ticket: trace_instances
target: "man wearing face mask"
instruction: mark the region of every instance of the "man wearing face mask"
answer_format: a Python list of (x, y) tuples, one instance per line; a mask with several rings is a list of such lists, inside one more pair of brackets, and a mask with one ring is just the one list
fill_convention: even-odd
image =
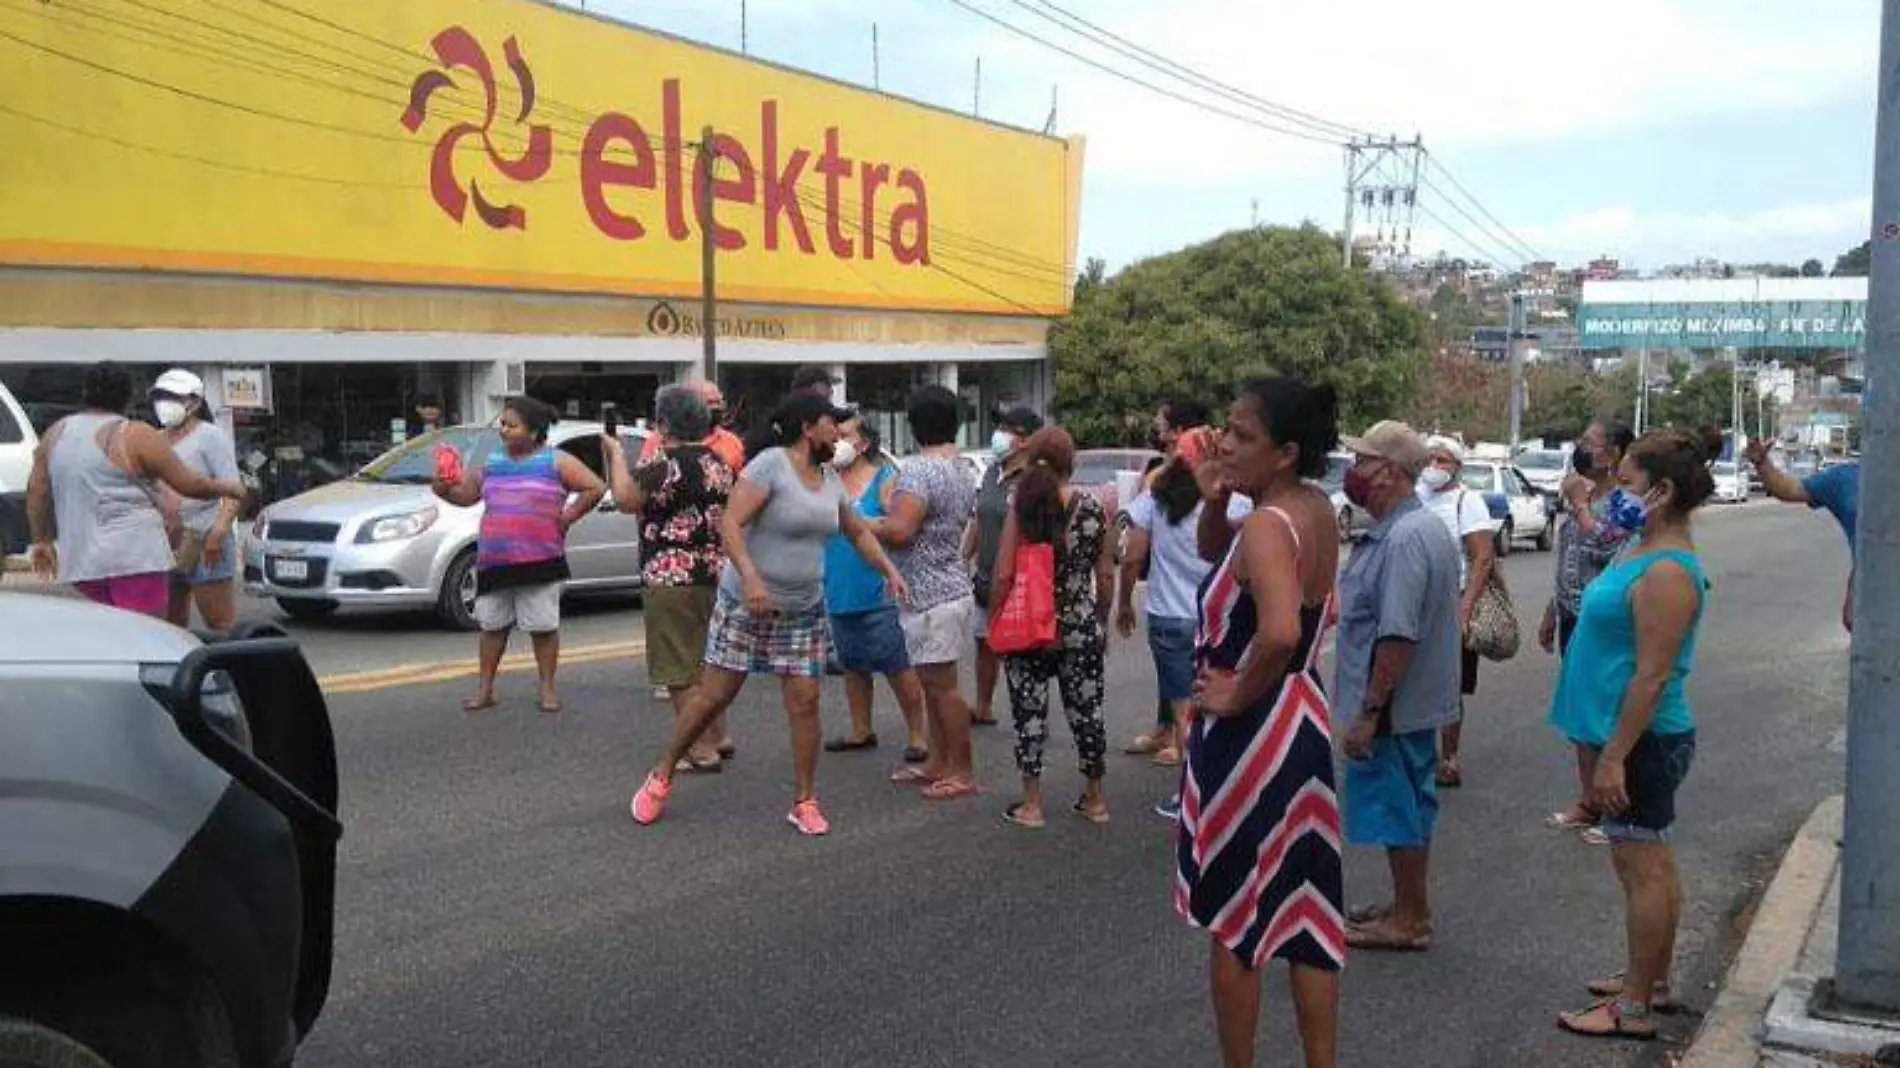
[(1001, 660), (987, 645), (988, 602), (993, 571), (1014, 488), (1022, 472), (1025, 458), (1024, 447), (1030, 436), (1043, 427), (1043, 420), (1032, 409), (1020, 406), (1003, 413), (991, 438), (992, 460), (978, 488), (973, 515), (964, 533), (962, 552), (964, 559), (974, 561), (973, 588), (977, 606), (974, 625), (977, 648), (976, 705), (970, 721), (977, 726), (994, 726), (993, 696), (1001, 670)]
[[(1495, 565), (1495, 538), (1499, 525), (1492, 517), (1482, 494), (1470, 492), (1460, 482), (1466, 454), (1463, 445), (1454, 438), (1435, 436), (1426, 441), (1429, 462), (1419, 478), (1418, 495), (1428, 511), (1439, 519), (1462, 547), (1459, 575), (1461, 629), (1468, 629), (1478, 601)], [(1459, 757), (1464, 707), (1462, 699), (1459, 705), (1459, 721), (1446, 726), (1441, 733), (1437, 784), (1452, 789), (1462, 785), (1462, 771)], [(1465, 648), (1461, 654), (1461, 694), (1467, 697), (1475, 694), (1479, 661), (1477, 653)]]
[(1391, 904), (1353, 909), (1348, 915), (1348, 944), (1361, 949), (1422, 951), (1430, 946), (1433, 931), (1428, 889), (1429, 852), (1438, 807), (1435, 777), (1438, 730), (1458, 721), (1461, 630), (1458, 601), (1460, 554), (1456, 539), (1416, 496), (1415, 487), (1427, 464), (1427, 449), (1408, 425), (1388, 421), (1375, 425), (1362, 437), (1341, 439), (1356, 458), (1344, 481), (1348, 498), (1372, 514), (1375, 524), (1343, 569), (1340, 579), (1335, 709), (1347, 718), (1344, 827), (1350, 843), (1385, 847), (1395, 891)]

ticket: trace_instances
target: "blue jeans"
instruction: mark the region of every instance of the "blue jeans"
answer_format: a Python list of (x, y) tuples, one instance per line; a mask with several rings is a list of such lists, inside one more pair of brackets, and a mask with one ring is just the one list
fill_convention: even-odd
[(1195, 620), (1151, 615), (1147, 617), (1148, 644), (1154, 661), (1159, 698), (1163, 703), (1190, 699), (1195, 674), (1194, 653)]

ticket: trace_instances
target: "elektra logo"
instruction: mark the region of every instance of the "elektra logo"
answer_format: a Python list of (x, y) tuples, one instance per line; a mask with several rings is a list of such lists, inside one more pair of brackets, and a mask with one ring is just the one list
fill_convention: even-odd
[[(737, 130), (715, 134), (707, 154), (684, 137), (686, 107), (680, 78), (661, 79), (657, 137), (636, 116), (608, 109), (590, 121), (575, 150), (580, 200), (595, 231), (612, 241), (631, 242), (660, 238), (677, 243), (696, 239), (695, 223), (724, 252), (756, 244), (765, 251), (863, 261), (887, 259), (901, 266), (927, 267), (931, 262), (929, 202), (925, 176), (915, 168), (849, 153), (842, 128), (831, 124), (810, 144), (781, 129), (779, 100), (759, 100), (756, 138), (748, 140)], [(528, 131), (524, 154), (514, 159), (499, 150), (493, 138), (498, 102), (494, 68), (480, 44), (467, 29), (456, 25), (438, 33), (431, 43), (440, 66), (416, 77), (401, 122), (410, 133), (421, 132), (435, 91), (459, 86), (450, 72), (467, 72), (481, 84), (482, 122), (456, 122), (441, 133), (431, 154), (430, 185), (436, 205), (459, 224), (471, 199), (477, 214), (490, 228), (527, 230), (527, 210), (519, 204), (498, 203), (472, 178), (464, 183), (454, 168), (463, 141), (476, 136), (492, 169), (515, 183), (534, 183), (549, 174), (555, 137), (549, 125), (530, 123), (536, 104), (536, 82), (515, 37), (506, 38), (501, 49), (522, 101), (514, 122)], [(693, 192), (702, 182), (710, 186), (712, 201), (756, 209), (756, 226), (742, 229), (725, 220), (743, 213), (716, 211), (702, 218)], [(709, 156), (716, 162), (711, 177), (705, 173)]]
[[(437, 139), (431, 160), (430, 183), (433, 199), (450, 217), (461, 223), (471, 197), (481, 220), (494, 229), (526, 229), (526, 209), (516, 204), (496, 204), (485, 197), (475, 179), (468, 180), (466, 190), (454, 170), (457, 147), (466, 137), (479, 136), (489, 162), (503, 175), (518, 182), (533, 182), (546, 174), (552, 161), (552, 131), (547, 125), (531, 124), (525, 154), (517, 159), (508, 159), (497, 148), (491, 136), (498, 104), (495, 74), (488, 57), (474, 37), (462, 27), (450, 27), (434, 37), (433, 48), (442, 68), (424, 72), (412, 83), (409, 104), (400, 121), (412, 133), (417, 131), (426, 119), (430, 98), (437, 90), (456, 85), (445, 71), (466, 70), (478, 78), (484, 94), (484, 115), (481, 125), (465, 122), (454, 124)], [(515, 123), (526, 123), (536, 104), (535, 81), (514, 37), (503, 42), (503, 54), (521, 96), (521, 107)]]

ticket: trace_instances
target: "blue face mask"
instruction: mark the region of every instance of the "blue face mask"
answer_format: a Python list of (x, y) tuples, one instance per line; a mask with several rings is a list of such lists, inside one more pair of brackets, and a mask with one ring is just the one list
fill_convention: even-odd
[(1007, 430), (999, 429), (993, 433), (990, 444), (990, 449), (994, 457), (1000, 460), (1006, 458), (1015, 448), (1015, 436)]
[(1648, 506), (1644, 499), (1619, 487), (1610, 494), (1607, 503), (1607, 518), (1611, 524), (1633, 533), (1642, 531), (1646, 523), (1648, 512)]

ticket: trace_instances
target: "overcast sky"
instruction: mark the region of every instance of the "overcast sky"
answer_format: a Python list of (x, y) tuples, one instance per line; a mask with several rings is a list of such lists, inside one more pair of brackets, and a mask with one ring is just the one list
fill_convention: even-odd
[[(1199, 71), (1265, 98), (1359, 129), (1423, 138), (1454, 176), (1535, 252), (1568, 264), (1606, 253), (1648, 268), (1710, 255), (1729, 261), (1831, 259), (1869, 231), (1877, 0), (1593, 0), (1588, 4), (1526, 4), (1516, 0), (1167, 0), (1054, 0), (1059, 6)], [(879, 23), (884, 90), (964, 111), (971, 107), (974, 59), (983, 57), (983, 115), (1040, 129), (1059, 89), (1058, 131), (1088, 137), (1081, 253), (1118, 265), (1248, 224), (1256, 200), (1261, 221), (1339, 225), (1342, 208), (1341, 151), (1235, 123), (1129, 85), (997, 27), (945, 0), (748, 0), (748, 43), (752, 54), (852, 82), (871, 82), (870, 24)], [(724, 47), (738, 47), (740, 0), (590, 0), (590, 9)], [(1504, 238), (1487, 237), (1444, 202), (1453, 190), (1439, 177), (1421, 201), (1460, 234), (1420, 216), (1413, 249), (1504, 259)], [(1062, 31), (1031, 12), (1035, 0), (966, 0), (997, 17), (1153, 81), (1162, 77)]]

